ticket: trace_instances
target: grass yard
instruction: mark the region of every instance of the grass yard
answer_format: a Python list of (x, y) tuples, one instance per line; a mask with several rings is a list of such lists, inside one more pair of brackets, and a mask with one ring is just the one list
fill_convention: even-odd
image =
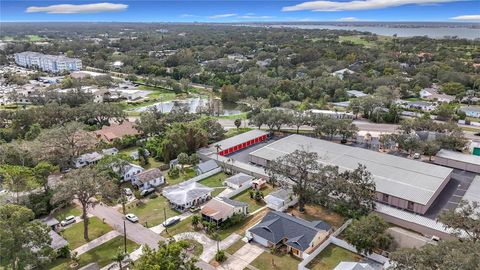
[[(249, 213), (251, 213), (266, 205), (264, 201), (263, 200), (259, 201), (257, 201), (251, 198), (249, 192), (252, 189), (247, 189), (239, 194), (231, 198), (231, 199), (244, 202), (248, 204), (248, 209)], [(261, 190), (262, 191), (264, 196), (265, 196), (272, 192), (273, 188), (269, 185), (266, 186), (266, 187)]]
[(231, 255), (232, 255), (236, 252), (246, 244), (244, 241), (240, 240), (239, 240), (236, 242), (225, 250), (225, 251)]
[(274, 255), (268, 252), (264, 252), (254, 260), (251, 265), (259, 269), (265, 270), (296, 269), (298, 268), (298, 264), (302, 261), (301, 260), (289, 254), (278, 255)]
[(63, 220), (68, 216), (72, 215), (73, 216), (81, 216), (82, 213), (81, 209), (80, 209), (74, 205), (71, 205), (57, 210), (53, 215), (58, 221), (62, 221)]
[(221, 172), (206, 178), (198, 182), (206, 186), (214, 188), (215, 187), (222, 187), (224, 186), (223, 183), (227, 176), (224, 172)]
[(175, 185), (179, 183), (183, 182), (196, 176), (194, 169), (190, 168), (185, 168), (183, 172), (181, 170), (179, 177), (175, 178), (171, 178), (166, 171), (165, 175), (165, 178), (167, 185)]
[(212, 197), (216, 197), (217, 196), (227, 188), (215, 188), (213, 192), (211, 193)]
[(335, 228), (339, 228), (345, 221), (344, 217), (336, 213), (317, 205), (306, 205), (304, 213), (300, 213), (297, 208), (291, 208), (287, 211), (297, 217), (299, 217), (309, 221), (318, 220), (322, 220), (326, 222), (331, 226)]
[(307, 268), (314, 270), (331, 270), (335, 268), (340, 262), (345, 261), (355, 262), (360, 260), (361, 256), (335, 245), (330, 244), (316, 257), (307, 265)]
[(164, 237), (171, 237), (177, 234), (190, 231), (195, 231), (195, 230), (191, 224), (192, 220), (192, 216), (189, 217), (172, 226), (167, 228), (168, 232), (165, 230), (160, 234)]
[(189, 248), (187, 248), (187, 251), (197, 257), (198, 257), (202, 254), (203, 250), (203, 245), (198, 242), (194, 240), (186, 239), (188, 240), (183, 240), (179, 242), (189, 243)]
[[(243, 113), (228, 115), (219, 116), (216, 118), (221, 119), (225, 119), (234, 120), (238, 119), (245, 120), (247, 119), (247, 112), (241, 112)], [(243, 123), (242, 124), (243, 126)]]
[[(124, 243), (123, 237), (119, 236), (79, 256), (79, 268), (84, 266), (95, 261), (100, 267), (104, 267), (114, 261), (112, 259), (120, 248), (123, 252), (123, 247)], [(49, 265), (43, 269), (60, 270), (69, 269), (70, 259), (57, 259)], [(137, 249), (139, 245), (127, 239), (127, 251), (130, 253)]]
[(160, 87), (156, 87), (150, 86), (140, 85), (137, 89), (144, 90), (152, 92), (148, 95), (149, 98), (156, 99), (160, 99), (157, 101), (169, 101), (175, 99), (177, 95), (172, 91), (168, 89)]
[(240, 223), (225, 229), (219, 230), (218, 233), (221, 240), (225, 239), (226, 238), (233, 233), (236, 233), (240, 235), (244, 235), (245, 231), (257, 223), (265, 216), (269, 209), (265, 209), (252, 216), (248, 216), (244, 221)]
[(231, 128), (233, 129), (229, 129), (225, 134), (225, 138), (229, 138), (235, 136), (249, 131), (253, 129), (251, 128)]
[(126, 208), (127, 213), (133, 213), (139, 218), (139, 222), (143, 225), (147, 227), (152, 227), (161, 224), (165, 219), (164, 208), (166, 213), (167, 218), (179, 215), (180, 213), (176, 211), (171, 208), (167, 199), (160, 195), (158, 197), (146, 200), (144, 204), (137, 206), (137, 202), (134, 202), (127, 205)]
[[(83, 225), (84, 227), (83, 221), (72, 225), (61, 232), (61, 235), (68, 241), (69, 245), (72, 250), (81, 246), (87, 242), (83, 236)], [(107, 233), (113, 229), (108, 225), (103, 223), (100, 219), (96, 217), (91, 217), (93, 218), (89, 218), (89, 222), (88, 231), (90, 241), (95, 239)]]
[[(146, 165), (140, 165), (140, 162), (138, 161), (132, 160), (131, 163), (142, 166), (144, 169), (159, 168), (163, 165), (164, 165), (164, 163), (156, 160), (153, 157), (149, 156), (148, 159), (149, 163)], [(119, 150), (119, 153), (129, 156), (130, 156), (130, 154), (136, 151), (138, 151), (139, 147), (137, 146), (134, 146)]]

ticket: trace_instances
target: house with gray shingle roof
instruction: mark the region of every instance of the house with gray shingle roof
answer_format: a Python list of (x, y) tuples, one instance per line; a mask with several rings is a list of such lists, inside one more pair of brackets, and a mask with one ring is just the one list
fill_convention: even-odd
[(132, 184), (139, 187), (140, 190), (145, 190), (153, 187), (157, 187), (165, 183), (164, 177), (162, 171), (157, 168), (153, 168), (139, 173), (133, 176), (132, 180)]
[(276, 211), (269, 211), (262, 220), (262, 221), (247, 231), (246, 235), (249, 240), (253, 240), (261, 245), (269, 248), (274, 247), (280, 247), (284, 244), (287, 248), (287, 251), (300, 258), (303, 258), (314, 251), (318, 246), (328, 238), (331, 231), (331, 227), (323, 221), (315, 221), (311, 222), (292, 216), (288, 214)]
[(197, 175), (200, 175), (206, 173), (215, 169), (219, 168), (218, 164), (213, 160), (209, 160), (205, 162), (203, 162), (198, 164), (196, 170)]
[(238, 173), (226, 179), (225, 178), (224, 184), (233, 189), (238, 189), (243, 186), (246, 185), (251, 185), (251, 181), (255, 178), (252, 176), (248, 175), (244, 173)]

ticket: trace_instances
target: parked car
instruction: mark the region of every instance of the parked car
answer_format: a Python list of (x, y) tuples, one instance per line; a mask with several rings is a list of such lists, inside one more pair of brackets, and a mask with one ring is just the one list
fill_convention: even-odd
[(172, 226), (180, 221), (180, 217), (172, 217), (170, 218), (169, 218), (164, 222), (161, 224), (165, 227), (167, 227)]
[(416, 159), (420, 159), (421, 156), (420, 153), (414, 153), (413, 158)]
[(130, 214), (126, 214), (125, 217), (128, 220), (133, 223), (135, 223), (139, 221), (138, 217), (136, 215), (129, 213)]
[(68, 216), (63, 220), (62, 220), (60, 224), (61, 224), (61, 226), (65, 227), (65, 226), (75, 223), (76, 219), (75, 221), (75, 216)]
[(141, 191), (140, 195), (142, 196), (146, 196), (154, 192), (155, 190), (155, 188), (151, 188)]
[(130, 196), (134, 195), (133, 194), (132, 190), (129, 188), (124, 188), (124, 191), (125, 195)]

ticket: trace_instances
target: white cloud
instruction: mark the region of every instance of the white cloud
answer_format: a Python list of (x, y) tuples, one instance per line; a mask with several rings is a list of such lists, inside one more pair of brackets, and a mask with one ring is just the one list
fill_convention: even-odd
[(125, 4), (103, 3), (96, 3), (94, 4), (81, 4), (77, 5), (69, 4), (64, 4), (45, 6), (41, 7), (33, 6), (28, 7), (26, 10), (27, 13), (44, 12), (52, 14), (64, 14), (87, 13), (112, 12), (125, 11), (129, 6)]
[(466, 1), (464, 0), (354, 0), (346, 2), (324, 1), (313, 1), (305, 2), (292, 6), (288, 6), (281, 9), (284, 11), (298, 11), (302, 10), (321, 11), (337, 11), (360, 10), (379, 9), (413, 4), (417, 5), (434, 4), (452, 2)]
[(349, 22), (360, 21), (362, 20), (355, 17), (343, 17), (345, 18), (340, 18), (336, 20), (338, 21), (345, 22)]
[(238, 15), (233, 13), (229, 13), (227, 14), (221, 14), (210, 16), (207, 18), (214, 19), (225, 18), (237, 16)]
[(196, 15), (190, 14), (182, 14), (179, 16), (183, 18), (192, 17), (198, 17)]
[(454, 20), (473, 21), (480, 21), (480, 15), (462, 15), (460, 16), (459, 16), (448, 18)]
[(245, 15), (243, 16), (238, 16), (238, 18), (245, 19), (270, 19), (275, 17), (273, 16), (261, 16), (249, 15)]

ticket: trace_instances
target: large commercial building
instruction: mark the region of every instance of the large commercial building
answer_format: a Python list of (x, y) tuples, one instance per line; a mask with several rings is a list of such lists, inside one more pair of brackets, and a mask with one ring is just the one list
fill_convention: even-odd
[(49, 72), (58, 73), (66, 71), (76, 71), (81, 70), (82, 66), (82, 60), (74, 58), (70, 58), (63, 56), (51, 55), (47, 55), (35, 52), (28, 52), (16, 53), (15, 56), (15, 62), (20, 66), (31, 68), (38, 68), (41, 70)]
[(228, 155), (257, 143), (261, 142), (267, 139), (270, 133), (260, 130), (252, 130), (247, 132), (246, 132), (230, 138), (223, 140), (211, 145), (207, 148), (200, 151), (200, 154), (206, 155), (214, 153), (223, 156)]
[(426, 212), (449, 181), (453, 170), (449, 168), (439, 166), (364, 149), (352, 147), (304, 136), (300, 135), (291, 135), (250, 153), (249, 161), (265, 167), (270, 161), (298, 150), (305, 149), (309, 151), (318, 153), (318, 160), (321, 164), (338, 166), (342, 170), (353, 170), (360, 164), (364, 164), (371, 173), (376, 185), (376, 197), (377, 201), (416, 213), (425, 214)]

